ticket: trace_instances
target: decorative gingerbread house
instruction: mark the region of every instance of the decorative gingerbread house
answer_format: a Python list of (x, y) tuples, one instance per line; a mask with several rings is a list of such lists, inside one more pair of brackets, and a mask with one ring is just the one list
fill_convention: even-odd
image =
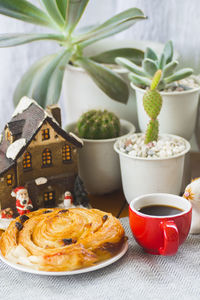
[(74, 182), (78, 172), (77, 167), (77, 149), (82, 147), (82, 141), (73, 134), (65, 132), (61, 127), (60, 109), (56, 106), (49, 107), (47, 111), (43, 110), (35, 101), (26, 97), (23, 97), (17, 107), (10, 122), (6, 125), (0, 140), (0, 196), (1, 208), (15, 208), (15, 200), (11, 195), (12, 190), (17, 186), (26, 186), (35, 209), (41, 207), (54, 207), (64, 200), (64, 193), (66, 190), (73, 191)]

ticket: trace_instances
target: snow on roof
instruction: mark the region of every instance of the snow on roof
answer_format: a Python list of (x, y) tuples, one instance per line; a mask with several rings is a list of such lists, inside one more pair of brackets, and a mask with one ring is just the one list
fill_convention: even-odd
[(34, 101), (36, 105), (36, 102), (34, 100), (25, 96), (22, 98), (21, 99), (14, 112), (12, 116), (13, 117), (18, 116), (16, 115), (20, 114), (29, 108), (29, 107)]
[(9, 145), (6, 152), (6, 156), (9, 160), (10, 157), (12, 160), (16, 160), (14, 159), (16, 158), (18, 154), (21, 150), (26, 144), (26, 139), (24, 138), (23, 138), (16, 140), (16, 141)]

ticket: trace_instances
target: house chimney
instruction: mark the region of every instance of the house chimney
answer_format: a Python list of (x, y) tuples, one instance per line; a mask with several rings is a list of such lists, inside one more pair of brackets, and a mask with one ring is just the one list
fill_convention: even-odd
[(60, 107), (56, 104), (48, 106), (46, 108), (47, 113), (53, 116), (53, 117), (59, 124), (61, 127), (61, 112)]

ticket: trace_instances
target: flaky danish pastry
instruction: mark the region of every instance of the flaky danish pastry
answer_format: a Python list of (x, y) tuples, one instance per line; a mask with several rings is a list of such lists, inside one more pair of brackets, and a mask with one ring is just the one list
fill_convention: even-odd
[(0, 248), (3, 256), (8, 260), (12, 262), (28, 266), (35, 269), (46, 271), (68, 271), (91, 266), (116, 254), (121, 248), (125, 239), (124, 230), (118, 219), (114, 217), (110, 214), (96, 209), (88, 209), (80, 208), (62, 209), (56, 208), (54, 209), (42, 209), (17, 218), (10, 224), (8, 228), (3, 234), (0, 243)]

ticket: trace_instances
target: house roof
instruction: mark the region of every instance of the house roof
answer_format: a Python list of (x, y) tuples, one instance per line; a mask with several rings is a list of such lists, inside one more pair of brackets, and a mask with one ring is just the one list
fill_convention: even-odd
[[(0, 144), (0, 174), (4, 173), (11, 167), (15, 165), (16, 161), (24, 152), (45, 121), (49, 122), (56, 132), (65, 139), (76, 147), (82, 148), (83, 142), (79, 138), (74, 135), (63, 130), (54, 118), (49, 114), (33, 100), (27, 97), (23, 97), (16, 108), (13, 115), (11, 120), (5, 127), (4, 131), (2, 132)], [(5, 129), (8, 127), (13, 135), (17, 135), (18, 139), (11, 144), (5, 139)]]
[(25, 121), (23, 118), (22, 120), (18, 120), (12, 121), (7, 124), (9, 131), (10, 129), (11, 134), (15, 136), (20, 134), (22, 133), (25, 122)]

